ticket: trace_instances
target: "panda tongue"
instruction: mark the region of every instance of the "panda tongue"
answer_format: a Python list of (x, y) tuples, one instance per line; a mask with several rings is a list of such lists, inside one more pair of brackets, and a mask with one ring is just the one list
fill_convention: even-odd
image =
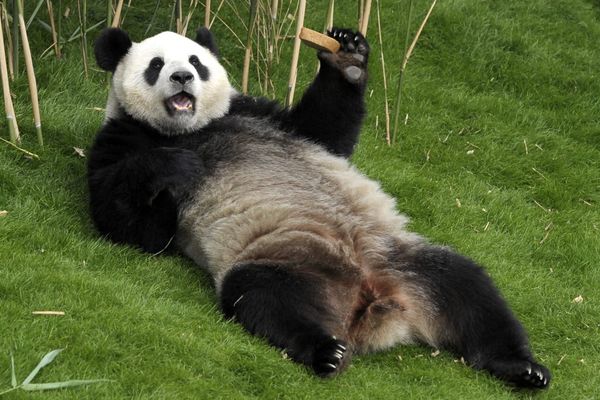
[(185, 111), (190, 110), (194, 107), (193, 106), (191, 99), (187, 96), (182, 94), (178, 94), (180, 95), (173, 96), (171, 100), (171, 102), (175, 110), (180, 111)]

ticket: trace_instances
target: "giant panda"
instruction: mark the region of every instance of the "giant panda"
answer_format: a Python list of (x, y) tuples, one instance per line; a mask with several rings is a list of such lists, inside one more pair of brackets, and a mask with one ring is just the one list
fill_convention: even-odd
[(423, 343), (462, 356), (467, 364), (518, 387), (537, 389), (549, 386), (550, 371), (534, 359), (524, 330), (485, 271), (473, 261), (445, 247), (434, 245), (406, 228), (407, 218), (396, 211), (395, 201), (348, 162), (364, 119), (369, 45), (362, 35), (347, 29), (335, 29), (328, 34), (342, 44), (338, 53), (319, 52), (320, 70), (296, 106), (286, 110), (274, 101), (242, 95), (230, 85), (211, 31), (201, 27), (193, 40), (167, 31), (138, 42), (132, 42), (125, 30), (105, 29), (94, 44), (97, 64), (113, 76), (104, 120), (89, 153), (88, 174), (91, 216), (99, 232), (115, 242), (133, 245), (153, 254), (170, 247), (186, 255), (211, 274), (223, 314), (239, 323), (251, 333), (264, 338), (321, 377), (335, 376), (347, 367), (353, 355), (388, 349), (399, 344)]

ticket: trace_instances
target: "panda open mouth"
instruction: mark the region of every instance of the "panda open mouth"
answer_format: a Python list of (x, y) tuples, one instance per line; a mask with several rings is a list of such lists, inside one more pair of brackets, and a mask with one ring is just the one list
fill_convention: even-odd
[(193, 113), (195, 108), (195, 98), (191, 94), (184, 92), (179, 93), (166, 99), (165, 102), (165, 106), (169, 115), (173, 116), (182, 113)]

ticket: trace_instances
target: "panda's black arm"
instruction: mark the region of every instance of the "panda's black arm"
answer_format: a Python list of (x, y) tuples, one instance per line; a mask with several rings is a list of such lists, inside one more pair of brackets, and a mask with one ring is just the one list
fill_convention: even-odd
[(366, 89), (369, 46), (366, 40), (361, 34), (345, 29), (335, 29), (329, 34), (341, 43), (341, 50), (336, 54), (321, 52), (319, 56), (321, 63), (319, 72), (298, 103), (290, 110), (284, 109), (275, 101), (243, 95), (233, 97), (229, 113), (234, 114), (273, 119), (283, 130), (299, 137), (305, 138), (322, 145), (332, 153), (346, 157), (351, 155), (358, 138), (366, 110), (364, 98)]
[(367, 81), (367, 69), (369, 50), (369, 45), (362, 34), (346, 29), (334, 29), (328, 35), (340, 42), (340, 49), (337, 53), (319, 52), (320, 69), (315, 79), (303, 95), (298, 104), (289, 111), (283, 120), (285, 126), (292, 128), (297, 135), (307, 138), (322, 144), (330, 151), (341, 156), (349, 157), (352, 153), (358, 138), (366, 110), (364, 98)]
[(297, 105), (284, 115), (283, 122), (284, 129), (293, 131), (297, 135), (324, 145), (329, 151), (337, 155), (348, 157), (352, 154), (357, 141), (366, 111), (364, 100), (364, 85), (358, 86), (347, 81), (340, 71), (322, 62), (320, 70), (315, 79), (305, 92)]
[(167, 139), (162, 139), (155, 136), (146, 128), (123, 121), (109, 121), (100, 131), (90, 152), (88, 166), (88, 181), (91, 212), (94, 223), (100, 233), (116, 242), (129, 244), (137, 246), (148, 252), (154, 253), (164, 249), (169, 245), (176, 231), (178, 206), (179, 202), (186, 194), (186, 189), (192, 187), (195, 179), (201, 172), (202, 167), (200, 161), (194, 152), (183, 149), (168, 147)]

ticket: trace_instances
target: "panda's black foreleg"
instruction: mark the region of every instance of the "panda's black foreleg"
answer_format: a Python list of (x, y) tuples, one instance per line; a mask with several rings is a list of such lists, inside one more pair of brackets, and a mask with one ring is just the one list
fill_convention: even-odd
[(352, 153), (358, 137), (366, 111), (364, 98), (367, 81), (367, 67), (369, 51), (369, 45), (362, 34), (346, 29), (334, 29), (328, 35), (340, 42), (341, 48), (337, 53), (319, 52), (320, 69), (315, 79), (303, 95), (298, 104), (285, 114), (283, 121), (284, 128), (293, 132), (298, 135), (323, 145), (334, 154), (349, 157)]
[(98, 230), (116, 242), (131, 244), (151, 253), (155, 253), (165, 249), (171, 243), (177, 228), (177, 219), (179, 202), (185, 194), (186, 188), (193, 187), (193, 183), (201, 171), (200, 161), (194, 152), (173, 148), (156, 148), (126, 156), (123, 160), (104, 165), (100, 161), (107, 158), (102, 153), (102, 149), (94, 148), (92, 152), (88, 172), (88, 179), (92, 217)]
[(464, 358), (467, 363), (477, 369), (486, 370), (494, 376), (518, 387), (527, 388), (546, 388), (551, 378), (549, 370), (544, 366), (536, 362), (531, 352), (525, 330), (513, 314), (486, 272), (472, 261), (445, 248), (431, 246), (418, 251), (412, 262), (408, 263), (422, 285), (426, 287), (437, 311), (436, 326), (434, 330), (438, 332), (436, 345), (449, 350)]
[(237, 266), (228, 273), (223, 281), (220, 298), (222, 310), (227, 318), (233, 318), (253, 334), (265, 338), (273, 345), (282, 349), (295, 361), (310, 366), (320, 377), (329, 377), (338, 373), (349, 363), (350, 353), (347, 343), (335, 335), (340, 329), (340, 323), (326, 297), (326, 288), (318, 276), (281, 266), (250, 264)]

